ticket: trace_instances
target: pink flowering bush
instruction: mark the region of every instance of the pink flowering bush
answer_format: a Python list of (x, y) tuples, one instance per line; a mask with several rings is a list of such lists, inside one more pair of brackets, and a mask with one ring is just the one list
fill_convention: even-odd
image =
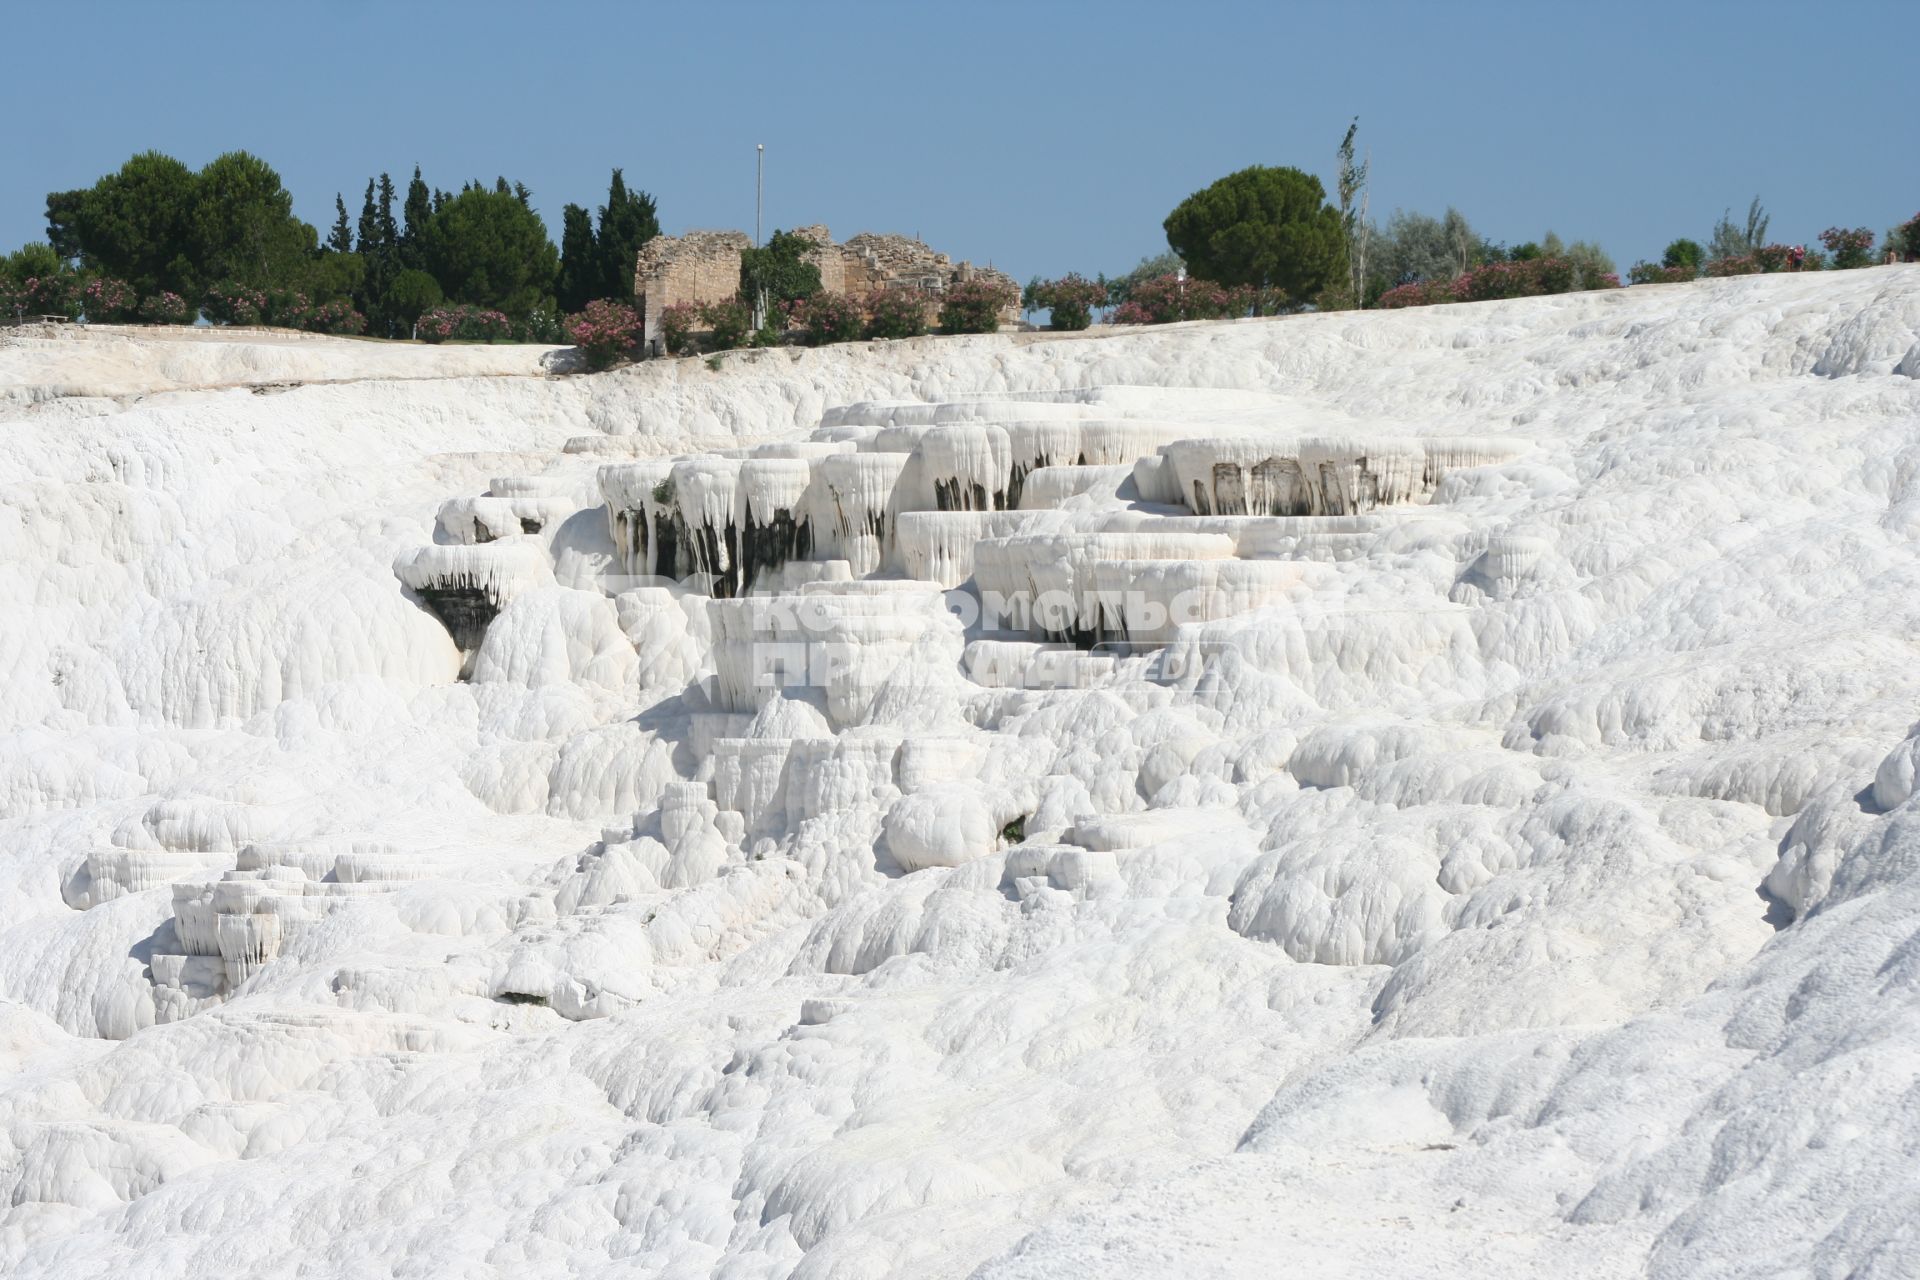
[(1536, 268), (1547, 259), (1534, 259), (1520, 262), (1489, 262), (1474, 268), (1456, 278), (1454, 285), (1455, 298), (1464, 301), (1480, 301), (1526, 297), (1545, 293), (1541, 272)]
[(275, 326), (296, 329), (307, 329), (311, 327), (314, 308), (305, 294), (296, 290), (278, 289), (268, 294), (264, 315), (265, 322)]
[(268, 298), (264, 292), (246, 287), (232, 281), (225, 281), (210, 287), (203, 305), (209, 318), (217, 324), (256, 325), (264, 323), (268, 309)]
[(346, 300), (335, 300), (312, 307), (309, 312), (304, 327), (315, 332), (338, 335), (356, 335), (364, 333), (366, 326), (365, 317)]
[(1740, 255), (1709, 260), (1704, 267), (1707, 277), (1720, 278), (1760, 273), (1763, 269), (1755, 255)]
[(1213, 319), (1245, 316), (1253, 304), (1252, 291), (1242, 288), (1230, 289), (1211, 281), (1193, 278), (1181, 281), (1177, 275), (1167, 274), (1140, 282), (1132, 288), (1128, 301), (1113, 312), (1112, 321), (1117, 324), (1157, 324), (1199, 319)]
[[(1515, 261), (1496, 261), (1482, 264), (1449, 281), (1421, 281), (1399, 286), (1382, 294), (1375, 306), (1388, 309), (1462, 301), (1483, 301), (1527, 297), (1582, 291), (1580, 270), (1573, 261), (1559, 257), (1546, 257)], [(1584, 283), (1585, 290), (1621, 287), (1617, 273), (1600, 273)]]
[(1692, 265), (1683, 263), (1668, 267), (1644, 261), (1634, 264), (1629, 271), (1629, 280), (1635, 285), (1655, 283), (1679, 283), (1690, 282), (1696, 278), (1696, 270)]
[(80, 314), (81, 291), (77, 279), (67, 272), (31, 277), (10, 286), (6, 299), (6, 313), (28, 316), (55, 315), (73, 318)]
[(1009, 282), (977, 277), (952, 284), (945, 292), (939, 315), (941, 330), (949, 334), (992, 333), (998, 330), (1002, 310), (1018, 304), (1018, 288)]
[(1788, 267), (1792, 251), (1791, 247), (1783, 244), (1768, 244), (1755, 250), (1752, 256), (1761, 272), (1770, 273), (1785, 271)]
[(1920, 261), (1920, 213), (1916, 213), (1913, 218), (1895, 228), (1889, 237), (1889, 246), (1901, 254), (1903, 260), (1907, 262)]
[(861, 337), (866, 320), (858, 303), (846, 295), (823, 290), (795, 303), (789, 315), (790, 326), (804, 331), (808, 344), (816, 346), (856, 340)]
[(1102, 285), (1073, 273), (1057, 279), (1039, 282), (1033, 290), (1033, 301), (1037, 306), (1050, 309), (1050, 327), (1058, 330), (1074, 331), (1087, 329), (1091, 323), (1092, 310), (1105, 304), (1108, 290)]
[(168, 290), (141, 300), (138, 313), (140, 318), (147, 323), (175, 325), (192, 324), (195, 312), (180, 295)]
[(918, 336), (927, 332), (929, 301), (928, 295), (919, 289), (882, 289), (868, 298), (867, 331), (870, 337), (896, 339)]
[(421, 315), (416, 325), (416, 336), (422, 341), (432, 343), (448, 341), (479, 342), (495, 342), (510, 339), (512, 328), (510, 319), (499, 311), (480, 308), (469, 304), (435, 307)]
[(700, 305), (690, 302), (669, 304), (661, 312), (661, 335), (664, 348), (668, 355), (693, 355), (698, 347), (694, 335), (700, 321)]
[(588, 303), (582, 312), (569, 318), (566, 327), (568, 336), (585, 355), (590, 368), (597, 370), (608, 368), (622, 356), (631, 352), (641, 333), (641, 318), (632, 306), (608, 300), (597, 300)]
[(1838, 269), (1850, 269), (1867, 266), (1871, 263), (1875, 235), (1868, 229), (1863, 227), (1850, 229), (1830, 227), (1820, 233), (1819, 240), (1833, 256), (1833, 268)]
[(137, 303), (133, 289), (126, 282), (112, 277), (98, 276), (87, 281), (81, 291), (80, 306), (89, 323), (117, 323), (132, 318)]
[(1435, 280), (1431, 281), (1415, 281), (1387, 290), (1381, 294), (1375, 305), (1382, 309), (1392, 309), (1440, 304), (1455, 301), (1452, 280)]

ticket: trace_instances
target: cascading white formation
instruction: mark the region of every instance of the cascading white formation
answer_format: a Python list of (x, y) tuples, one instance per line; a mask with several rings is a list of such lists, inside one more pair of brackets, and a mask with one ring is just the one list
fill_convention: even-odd
[[(1434, 1270), (1868, 1273), (1900, 1257), (1910, 1217), (1917, 490), (1910, 447), (1920, 281), (1891, 270), (1064, 340), (762, 354), (708, 378), (699, 364), (452, 392), (412, 432), (323, 418), (298, 442), (346, 456), (335, 436), (381, 464), (249, 494), (250, 435), (283, 448), (318, 402), (336, 410), (350, 388), (271, 401), (283, 431), (236, 431), (253, 396), (207, 395), (191, 414), (149, 406), (9, 423), (1, 581), (55, 642), (9, 630), (11, 750), (0, 756), (0, 1272), (185, 1271), (213, 1257), (244, 1270), (538, 1271), (616, 1265), (662, 1274), (991, 1275), (1271, 1266), (1271, 1260), (1434, 1257)], [(389, 572), (396, 537), (511, 548), (520, 538), (553, 563), (505, 602), (465, 683), (450, 645)], [(781, 452), (726, 447), (854, 387), (1081, 386), (1129, 366), (1152, 378), (1055, 414), (1026, 398), (890, 411)], [(225, 700), (200, 718), (178, 692), (219, 689), (313, 592), (314, 678)], [(1471, 443), (1315, 454), (1286, 430), (1403, 436), (1415, 416), (1476, 433), (1510, 422), (1539, 456), (1473, 471)], [(579, 571), (604, 516), (643, 567), (653, 508), (718, 574), (635, 586), (626, 563)], [(1096, 650), (972, 620), (965, 605), (996, 582), (1056, 585), (1059, 628)], [(748, 573), (748, 523), (799, 503), (813, 543)], [(1079, 460), (1098, 422), (1185, 420), (1110, 462)], [(1006, 432), (1004, 510), (942, 510), (937, 477), (1000, 488), (993, 432)], [(620, 512), (576, 490), (675, 441)], [(1183, 439), (1268, 442), (1197, 457), (1204, 505), (1160, 450)], [(1014, 502), (1022, 423), (1060, 430)], [(555, 452), (565, 433), (631, 411), (642, 431)], [(1300, 469), (1292, 502), (1346, 514), (1272, 514), (1277, 457)], [(988, 445), (935, 465), (922, 446), (948, 428)], [(378, 663), (354, 648), (391, 635), (434, 661)], [(461, 587), (503, 577), (446, 561), (412, 579)], [(551, 483), (488, 485), (487, 471), (550, 461)], [(431, 400), (431, 389), (384, 387), (366, 402)], [(126, 614), (119, 652), (85, 641)], [(756, 660), (799, 650), (799, 680)], [(64, 597), (91, 590), (125, 608), (87, 610)], [(756, 459), (805, 463), (755, 481)]]
[[(1387, 514), (1429, 498), (1448, 471), (1512, 457), (1518, 449), (1499, 439), (1195, 437), (1178, 423), (1094, 416), (1079, 405), (972, 401), (941, 405), (857, 405), (827, 412), (812, 440), (768, 444), (724, 454), (602, 463), (596, 475), (621, 581), (606, 588), (639, 602), (632, 581), (670, 579), (707, 597), (711, 667), (695, 684), (703, 704), (688, 719), (694, 773), (746, 841), (791, 838), (793, 825), (819, 819), (802, 778), (823, 742), (893, 715), (885, 690), (909, 671), (944, 670), (975, 691), (1091, 687), (1114, 677), (1116, 657), (1170, 644), (1187, 629), (1281, 603), (1312, 581), (1315, 564), (1360, 555), (1393, 526)], [(491, 532), (520, 517), (497, 497), (448, 504), (442, 528)], [(943, 590), (972, 600), (965, 628), (948, 615)], [(410, 581), (427, 581), (437, 548), (407, 562)], [(563, 492), (564, 481), (522, 483), (527, 492)]]

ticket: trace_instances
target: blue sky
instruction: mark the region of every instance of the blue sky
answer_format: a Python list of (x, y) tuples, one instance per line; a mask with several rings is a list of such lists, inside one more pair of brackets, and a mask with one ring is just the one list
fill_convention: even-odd
[(1249, 163), (1296, 164), (1331, 182), (1336, 142), (1354, 114), (1373, 162), (1372, 210), (1460, 208), (1483, 234), (1512, 244), (1546, 232), (1597, 240), (1623, 268), (1681, 234), (1703, 239), (1721, 211), (1759, 193), (1773, 214), (1772, 239), (1809, 241), (1831, 223), (1884, 229), (1920, 209), (1920, 167), (1913, 162), (1915, 13), (1911, 2), (1790, 6), (1761, 3), (1069, 3), (1065, 2), (552, 4), (76, 2), (8, 7), (10, 122), (0, 178), (0, 248), (43, 237), (45, 192), (89, 183), (140, 149), (159, 148), (197, 167), (225, 149), (254, 150), (280, 169), (302, 215), (324, 231), (338, 189), (355, 215), (367, 176), (386, 169), (402, 182), (417, 161), (435, 186), (500, 175), (526, 182), (556, 233), (563, 202), (598, 203), (612, 165), (657, 197), (665, 230), (753, 225), (754, 143), (767, 144), (766, 225), (909, 232), (950, 253), (1028, 275), (1124, 270), (1165, 246), (1160, 221), (1186, 193)]

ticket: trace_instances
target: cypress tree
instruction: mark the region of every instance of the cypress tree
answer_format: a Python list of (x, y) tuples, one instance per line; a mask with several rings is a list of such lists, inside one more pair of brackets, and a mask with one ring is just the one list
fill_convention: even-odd
[(332, 226), (327, 242), (327, 247), (330, 251), (342, 254), (352, 252), (353, 246), (352, 228), (341, 193), (336, 192), (336, 219)]
[(416, 164), (407, 192), (404, 204), (405, 224), (400, 243), (400, 256), (403, 267), (409, 269), (419, 269), (422, 265), (421, 237), (433, 212), (433, 203), (429, 189), (422, 179), (420, 167)]
[(599, 209), (598, 254), (600, 265), (597, 297), (624, 300), (632, 299), (637, 255), (641, 246), (660, 232), (654, 198), (642, 191), (628, 192), (621, 168), (612, 170), (608, 202)]
[(584, 207), (570, 203), (564, 206), (560, 269), (556, 289), (558, 305), (563, 313), (576, 313), (599, 295), (598, 288), (602, 275), (597, 244), (590, 215)]
[(358, 251), (363, 257), (370, 258), (378, 244), (378, 218), (375, 200), (375, 180), (369, 177), (358, 223), (358, 234), (357, 245)]
[(379, 229), (381, 250), (390, 257), (397, 255), (399, 240), (399, 225), (394, 213), (396, 189), (389, 175), (382, 172), (379, 181)]

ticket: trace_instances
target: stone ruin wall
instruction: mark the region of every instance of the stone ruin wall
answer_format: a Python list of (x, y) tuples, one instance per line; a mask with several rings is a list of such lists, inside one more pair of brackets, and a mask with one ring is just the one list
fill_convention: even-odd
[(656, 236), (643, 245), (638, 254), (635, 279), (635, 301), (643, 322), (643, 346), (649, 347), (661, 331), (661, 314), (667, 306), (685, 302), (702, 303), (728, 298), (738, 287), (741, 253), (752, 245), (751, 238), (739, 231), (693, 231), (681, 237)]
[[(977, 278), (995, 279), (1011, 287), (1017, 299), (1019, 284), (1004, 272), (953, 261), (912, 236), (862, 233), (835, 245), (825, 225), (797, 227), (793, 232), (817, 245), (808, 258), (820, 269), (823, 289), (861, 299), (886, 288), (923, 288), (935, 297), (929, 312), (930, 325), (937, 315), (938, 297), (949, 285)], [(685, 302), (704, 303), (725, 299), (737, 291), (741, 253), (753, 245), (746, 233), (730, 231), (694, 231), (680, 237), (657, 236), (641, 248), (636, 265), (635, 297), (644, 322), (644, 342), (649, 348), (660, 333), (660, 315), (666, 306)], [(1017, 300), (1001, 312), (1002, 326), (1018, 324), (1021, 312)]]

